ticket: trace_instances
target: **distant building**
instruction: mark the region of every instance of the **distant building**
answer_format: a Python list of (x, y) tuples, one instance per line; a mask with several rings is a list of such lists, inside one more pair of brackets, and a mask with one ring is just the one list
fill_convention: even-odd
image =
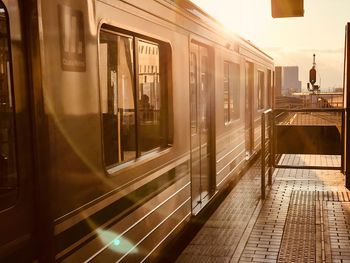
[(276, 79), (275, 96), (289, 96), (293, 93), (297, 92), (301, 92), (301, 88), (302, 84), (299, 80), (299, 70), (298, 66), (279, 66), (275, 68)]

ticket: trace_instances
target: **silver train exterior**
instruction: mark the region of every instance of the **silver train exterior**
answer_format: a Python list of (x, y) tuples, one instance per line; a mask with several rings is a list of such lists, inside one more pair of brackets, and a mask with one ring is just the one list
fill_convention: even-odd
[(239, 180), (239, 173), (260, 149), (260, 117), (263, 110), (271, 106), (274, 67), (272, 59), (249, 42), (227, 31), (216, 21), (188, 1), (154, 0), (74, 0), (1, 0), (0, 5), (0, 96), (1, 101), (0, 166), (0, 260), (10, 262), (54, 261), (73, 262), (141, 262), (157, 258), (167, 244), (223, 190), (231, 180)]

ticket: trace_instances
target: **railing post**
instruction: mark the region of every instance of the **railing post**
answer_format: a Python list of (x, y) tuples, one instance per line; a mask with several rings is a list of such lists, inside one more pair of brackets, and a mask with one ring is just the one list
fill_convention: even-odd
[[(344, 165), (345, 183), (345, 187), (350, 190), (350, 145), (349, 141), (350, 137), (350, 117), (348, 107), (348, 105), (347, 104), (345, 111), (345, 118), (344, 122), (346, 127), (345, 128), (345, 138), (344, 140), (346, 141), (344, 153), (345, 158), (344, 159)], [(350, 98), (346, 98), (349, 100), (350, 100)], [(350, 97), (349, 95), (346, 97)]]
[(263, 113), (261, 119), (261, 198), (264, 199), (265, 199), (265, 113)]
[(350, 100), (350, 31), (349, 33), (350, 27), (350, 23), (347, 23), (346, 30), (345, 48), (344, 67), (344, 97), (345, 119), (344, 121), (345, 125), (345, 148), (344, 152), (345, 158), (344, 163), (345, 185), (347, 189), (350, 189), (350, 173), (349, 169), (350, 161), (350, 141), (349, 143), (350, 137), (350, 118), (349, 114)]
[(341, 171), (344, 175), (345, 170), (344, 168), (344, 164), (345, 158), (344, 160), (345, 150), (345, 111), (344, 109), (341, 113)]
[(275, 145), (276, 140), (275, 131), (275, 121), (276, 117), (275, 115), (275, 111), (272, 111), (271, 116), (271, 128), (272, 134), (271, 141), (272, 139), (271, 145), (272, 151), (271, 149), (272, 161), (272, 167), (276, 168), (276, 158), (275, 151), (276, 143)]
[(272, 126), (273, 124), (272, 119), (273, 113), (271, 110), (268, 115), (268, 124), (269, 122), (268, 135), (269, 141), (268, 145), (269, 149), (269, 168), (268, 179), (268, 183), (271, 187), (272, 183), (273, 162), (272, 149)]

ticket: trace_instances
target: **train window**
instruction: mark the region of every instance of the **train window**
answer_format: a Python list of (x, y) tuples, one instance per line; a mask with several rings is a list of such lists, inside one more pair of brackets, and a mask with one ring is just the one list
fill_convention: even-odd
[(272, 75), (271, 70), (268, 70), (267, 73), (267, 107), (271, 108), (272, 106)]
[(135, 128), (135, 110), (133, 85), (134, 79), (133, 39), (127, 36), (107, 33), (102, 31), (100, 37), (100, 61), (101, 99), (103, 118), (103, 129), (105, 162), (107, 166), (134, 159), (136, 156), (135, 141), (136, 143)]
[(230, 112), (229, 107), (229, 97), (230, 99), (229, 92), (229, 63), (225, 62), (224, 63), (224, 116), (225, 124), (227, 124), (230, 122), (229, 113)]
[(263, 109), (264, 107), (264, 95), (265, 85), (264, 76), (264, 72), (260, 71), (258, 71), (258, 109)]
[[(167, 100), (167, 90), (165, 78), (167, 63), (166, 59), (161, 64), (162, 50), (165, 44), (144, 39), (130, 32), (111, 30), (109, 26), (102, 26), (100, 34), (100, 81), (103, 130), (104, 162), (109, 167), (135, 159), (149, 152), (167, 147)], [(150, 50), (157, 50), (156, 54)]]
[(8, 19), (6, 11), (0, 2), (0, 5), (0, 69), (0, 142), (0, 210), (4, 209), (12, 205), (15, 201), (17, 190), (18, 181), (16, 167), (15, 142), (14, 113), (15, 113), (11, 82), (10, 53), (9, 43), (10, 37), (8, 31)]
[[(141, 153), (142, 154), (158, 147), (160, 147), (161, 129), (161, 120), (160, 116), (161, 104), (161, 88), (165, 88), (160, 86), (160, 76), (159, 71), (153, 72), (153, 67), (159, 68), (159, 55), (155, 55), (154, 52), (148, 52), (148, 54), (138, 54), (138, 63), (146, 65), (148, 69), (147, 73), (139, 72), (138, 102), (139, 130), (139, 145)], [(151, 50), (159, 49), (159, 45), (141, 40), (139, 40), (137, 45), (146, 46), (146, 49)]]
[(230, 117), (231, 121), (239, 118), (240, 114), (239, 110), (240, 108), (240, 68), (239, 64), (234, 63), (231, 65), (230, 74), (231, 77), (230, 82), (230, 94), (233, 94), (230, 98)]
[(191, 133), (192, 135), (197, 133), (197, 77), (198, 79), (197, 72), (197, 57), (195, 53), (191, 51), (190, 60), (190, 104), (191, 110), (190, 108), (191, 116)]
[(240, 74), (239, 65), (235, 63), (224, 62), (224, 116), (225, 124), (227, 124), (234, 120), (239, 118), (239, 101), (240, 103), (239, 96), (239, 83), (240, 79), (239, 76)]

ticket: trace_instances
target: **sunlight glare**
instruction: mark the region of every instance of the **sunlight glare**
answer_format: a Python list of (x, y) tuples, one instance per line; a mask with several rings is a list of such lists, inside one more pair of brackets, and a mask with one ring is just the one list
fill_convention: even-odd
[(210, 10), (210, 14), (219, 21), (226, 27), (233, 32), (234, 32), (247, 39), (258, 39), (265, 34), (267, 26), (269, 19), (268, 14), (269, 14), (268, 10), (269, 6), (267, 1), (255, 0), (246, 1), (236, 0), (230, 0), (229, 2), (226, 0), (191, 0), (196, 4), (206, 11)]
[(132, 242), (125, 238), (121, 235), (117, 233), (115, 233), (111, 231), (101, 229), (97, 229), (97, 231), (102, 242), (105, 245), (110, 249), (123, 254), (128, 253), (135, 254), (133, 253), (138, 253), (138, 250), (136, 246)]

